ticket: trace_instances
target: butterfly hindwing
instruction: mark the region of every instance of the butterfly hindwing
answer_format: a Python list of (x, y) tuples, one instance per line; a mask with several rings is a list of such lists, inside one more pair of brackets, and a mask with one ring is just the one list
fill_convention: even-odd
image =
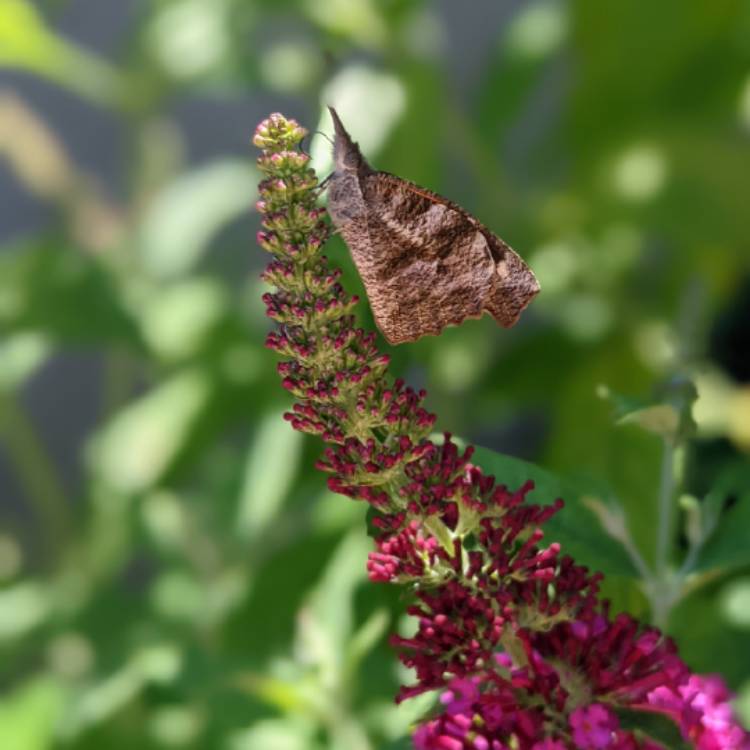
[(492, 290), (485, 300), (485, 308), (499, 324), (507, 328), (515, 324), (525, 308), (539, 292), (540, 286), (535, 276), (521, 257), (499, 238), (486, 230), (495, 264), (495, 271)]

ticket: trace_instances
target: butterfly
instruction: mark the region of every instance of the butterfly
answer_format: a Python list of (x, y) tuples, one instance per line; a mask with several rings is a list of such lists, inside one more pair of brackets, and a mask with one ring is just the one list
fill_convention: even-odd
[(534, 274), (518, 254), (464, 209), (434, 192), (394, 175), (373, 169), (364, 158), (334, 109), (329, 107), (334, 125), (334, 171), (328, 182), (328, 210), (334, 225), (346, 241), (364, 285), (377, 325), (391, 345), (415, 341), (425, 335), (438, 335), (445, 327), (489, 313), (502, 326), (511, 327), (540, 289)]

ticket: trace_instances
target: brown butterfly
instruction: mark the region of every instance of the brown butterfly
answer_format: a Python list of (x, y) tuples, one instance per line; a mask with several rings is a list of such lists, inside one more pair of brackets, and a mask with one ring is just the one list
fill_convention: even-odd
[(357, 144), (353, 142), (334, 109), (329, 107), (335, 127), (334, 168), (328, 190), (328, 207), (333, 222), (346, 241), (362, 279), (378, 326), (390, 344), (414, 341), (425, 335), (438, 335), (447, 325), (456, 325), (468, 318), (479, 318), (487, 311), (504, 327), (512, 326), (540, 288), (532, 271), (512, 249), (461, 207), (433, 192), (389, 173), (374, 170), (364, 159)]

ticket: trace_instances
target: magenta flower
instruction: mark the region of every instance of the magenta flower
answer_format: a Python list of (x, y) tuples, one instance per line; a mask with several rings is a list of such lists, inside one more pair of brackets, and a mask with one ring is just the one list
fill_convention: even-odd
[(535, 743), (531, 750), (566, 750), (565, 745), (560, 741), (549, 738), (543, 740)]
[(472, 447), (461, 452), (447, 434), (440, 445), (428, 439), (436, 418), (421, 406), (426, 395), (388, 377), (389, 358), (377, 351), (374, 335), (356, 327), (353, 314), (358, 299), (346, 293), (321, 250), (330, 233), (324, 210), (316, 205), (317, 178), (297, 146), (306, 132), (295, 122), (275, 113), (257, 127), (253, 141), (263, 152), (257, 163), (264, 176), (256, 209), (264, 215), (257, 242), (274, 257), (262, 277), (277, 290), (263, 296), (268, 315), (279, 324), (265, 342), (282, 357), (277, 372), (296, 402), (285, 417), (294, 429), (319, 436), (327, 446), (316, 466), (329, 474), (328, 485), (334, 492), (371, 504), (378, 536), (366, 567), (373, 582), (407, 584), (414, 595), (408, 611), (417, 621), (412, 637), (392, 636), (402, 662), (414, 670), (415, 682), (400, 689), (397, 701), (431, 690), (441, 690), (440, 710), (416, 729), (412, 739), (417, 750), (664, 750), (665, 745), (644, 731), (620, 728), (617, 709), (655, 712), (670, 718), (697, 750), (750, 750), (750, 740), (731, 712), (728, 693), (719, 678), (692, 676), (668, 637), (624, 614), (612, 618), (598, 592), (600, 576), (578, 565), (555, 544), (544, 544), (543, 524), (563, 506), (561, 500), (542, 507), (525, 501), (533, 483), (514, 489), (499, 484), (471, 462)]
[(467, 712), (480, 698), (480, 692), (479, 685), (480, 681), (478, 677), (468, 679), (457, 679), (452, 682), (449, 690), (444, 691), (440, 696), (440, 703), (444, 705), (447, 714), (458, 714)]
[(750, 738), (735, 719), (729, 702), (731, 697), (722, 680), (716, 676), (691, 675), (675, 688), (662, 685), (658, 686), (648, 694), (648, 705), (672, 716), (679, 725), (684, 736), (692, 741), (699, 750), (750, 750)]
[(617, 718), (603, 705), (597, 703), (575, 709), (570, 715), (569, 721), (574, 741), (581, 750), (605, 750), (613, 745), (614, 733), (618, 726)]

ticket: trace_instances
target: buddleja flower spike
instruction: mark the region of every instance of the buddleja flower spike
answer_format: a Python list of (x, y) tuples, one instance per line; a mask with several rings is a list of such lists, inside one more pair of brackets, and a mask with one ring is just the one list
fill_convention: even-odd
[[(418, 726), (412, 739), (418, 750), (658, 750), (682, 743), (703, 750), (750, 750), (750, 739), (731, 714), (728, 693), (719, 678), (692, 676), (669, 639), (625, 614), (612, 617), (598, 594), (599, 578), (563, 554), (558, 544), (545, 544), (541, 527), (563, 505), (536, 506), (524, 501), (532, 483), (513, 490), (498, 484), (472, 463), (472, 448), (461, 451), (447, 434), (441, 445), (428, 440), (436, 419), (423, 406), (425, 395), (388, 376), (389, 357), (377, 351), (374, 335), (356, 326), (353, 312), (358, 300), (342, 289), (339, 270), (331, 268), (321, 250), (330, 234), (325, 210), (316, 205), (317, 178), (298, 146), (306, 131), (295, 122), (275, 113), (257, 127), (253, 142), (263, 151), (257, 163), (263, 174), (257, 207), (264, 219), (257, 242), (274, 257), (262, 277), (276, 290), (263, 296), (269, 316), (279, 324), (266, 341), (282, 358), (277, 370), (296, 403), (285, 416), (295, 429), (321, 437), (326, 446), (317, 466), (329, 475), (328, 486), (335, 492), (373, 505), (378, 536), (366, 567), (372, 582), (409, 584), (414, 597), (408, 611), (417, 621), (413, 636), (391, 638), (403, 663), (414, 670), (415, 683), (401, 688), (397, 701), (434, 689), (441, 693), (439, 712)], [(657, 732), (643, 717), (661, 718)], [(664, 725), (673, 732), (674, 742), (665, 739)]]

